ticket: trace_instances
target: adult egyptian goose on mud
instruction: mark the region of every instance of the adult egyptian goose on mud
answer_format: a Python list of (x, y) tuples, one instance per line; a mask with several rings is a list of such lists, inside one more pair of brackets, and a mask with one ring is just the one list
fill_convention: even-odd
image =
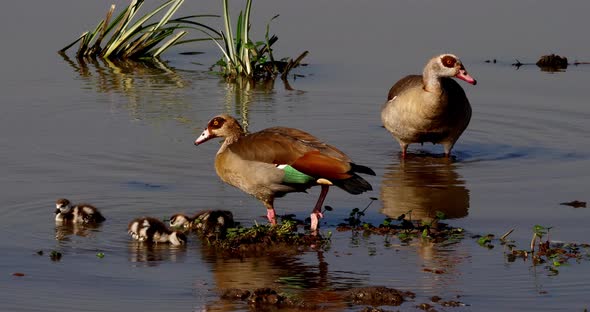
[(316, 232), (319, 220), (322, 216), (321, 209), (330, 185), (335, 185), (352, 194), (359, 194), (372, 189), (371, 185), (356, 173), (375, 175), (374, 171), (367, 167), (354, 164), (349, 157), (334, 147), (320, 141), (312, 135), (297, 129), (281, 127), (268, 128), (255, 133), (246, 134), (236, 119), (228, 115), (222, 114), (211, 119), (202, 134), (195, 141), (196, 146), (218, 136), (225, 139), (216, 156), (215, 163), (216, 172), (223, 181), (236, 187), (262, 201), (267, 210), (267, 217), (271, 224), (276, 224), (274, 205), (274, 199), (291, 192), (303, 192), (314, 185), (321, 185), (321, 194), (311, 214), (311, 231)]
[(186, 244), (186, 237), (182, 232), (169, 230), (163, 222), (157, 219), (149, 217), (142, 217), (132, 220), (128, 225), (128, 234), (134, 239), (142, 242), (155, 243), (170, 243), (177, 246)]
[(426, 65), (422, 75), (409, 75), (396, 82), (388, 93), (388, 100), (383, 106), (381, 115), (382, 123), (392, 134), (399, 143), (402, 150), (402, 158), (406, 156), (407, 148), (410, 143), (419, 143), (430, 142), (443, 145), (446, 157), (448, 157), (455, 143), (469, 124), (472, 112), (470, 104), (461, 86), (450, 77), (455, 77), (474, 85), (476, 81), (467, 72), (461, 61), (454, 54), (442, 54), (431, 59)]
[(89, 204), (82, 204), (72, 205), (70, 201), (64, 198), (61, 198), (56, 201), (55, 221), (59, 223), (65, 223), (69, 222), (86, 224), (93, 223), (99, 223), (105, 221), (105, 219), (101, 213), (99, 212), (97, 208)]

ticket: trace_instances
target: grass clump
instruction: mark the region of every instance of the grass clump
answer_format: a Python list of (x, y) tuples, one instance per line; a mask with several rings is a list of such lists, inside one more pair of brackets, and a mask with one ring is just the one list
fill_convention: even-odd
[(229, 251), (247, 251), (251, 250), (264, 249), (276, 244), (288, 245), (297, 247), (322, 246), (329, 244), (329, 238), (324, 238), (320, 236), (314, 236), (299, 231), (298, 228), (300, 221), (292, 219), (291, 216), (283, 216), (280, 223), (276, 225), (262, 225), (256, 224), (250, 227), (239, 226), (232, 228), (228, 228), (225, 237), (207, 240), (210, 245)]
[[(223, 56), (216, 64), (222, 68), (221, 72), (224, 77), (229, 80), (237, 80), (241, 78), (245, 78), (251, 80), (270, 80), (274, 79), (281, 73), (281, 78), (285, 81), (290, 70), (300, 65), (302, 60), (308, 53), (307, 51), (303, 52), (300, 56), (295, 59), (283, 59), (276, 61), (272, 52), (272, 46), (279, 38), (275, 35), (269, 36), (270, 21), (266, 26), (265, 40), (255, 42), (251, 40), (250, 31), (250, 17), (252, 4), (252, 0), (247, 0), (245, 9), (239, 13), (236, 25), (236, 29), (235, 33), (233, 32), (228, 0), (223, 0), (223, 5), (224, 31), (221, 32), (221, 40), (219, 41), (210, 35), (211, 38), (222, 52)], [(271, 21), (278, 17), (278, 14), (271, 19)]]
[[(187, 34), (184, 28), (203, 28), (217, 33), (214, 29), (193, 20), (194, 18), (211, 16), (213, 15), (199, 15), (187, 16), (175, 19), (171, 19), (185, 0), (168, 0), (153, 10), (134, 20), (144, 3), (144, 0), (133, 0), (119, 15), (112, 19), (115, 8), (113, 3), (106, 15), (105, 19), (101, 20), (93, 30), (84, 32), (79, 38), (59, 51), (63, 53), (75, 44), (81, 42), (76, 54), (78, 58), (88, 57), (92, 58), (123, 59), (157, 58), (166, 50), (174, 45), (195, 41), (208, 40), (207, 38), (178, 41)], [(153, 17), (167, 9), (159, 20), (151, 22)], [(104, 46), (100, 45), (105, 42)]]

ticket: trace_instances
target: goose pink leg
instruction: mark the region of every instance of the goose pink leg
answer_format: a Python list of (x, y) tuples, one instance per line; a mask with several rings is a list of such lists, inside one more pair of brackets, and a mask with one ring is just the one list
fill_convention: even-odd
[(267, 203), (265, 202), (264, 204), (267, 209), (267, 217), (269, 221), (272, 225), (276, 225), (277, 224), (276, 220), (276, 216), (274, 208), (272, 204), (273, 203)]
[(321, 192), (317, 202), (310, 216), (311, 220), (311, 228), (312, 233), (316, 233), (319, 223), (319, 219), (323, 218), (323, 214), (321, 213), (321, 209), (329, 189), (329, 185), (321, 185)]

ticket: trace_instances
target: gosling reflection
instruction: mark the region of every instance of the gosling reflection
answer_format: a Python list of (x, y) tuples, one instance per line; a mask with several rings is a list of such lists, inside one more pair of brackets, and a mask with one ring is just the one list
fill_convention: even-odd
[(156, 244), (137, 241), (129, 241), (128, 249), (129, 251), (129, 261), (139, 266), (146, 266), (150, 267), (157, 266), (163, 262), (174, 262), (181, 261), (184, 259), (186, 252), (186, 245), (175, 246), (170, 244)]
[(69, 223), (63, 224), (56, 224), (55, 231), (55, 236), (56, 240), (61, 241), (68, 241), (69, 237), (73, 235), (83, 237), (88, 237), (92, 235), (92, 233), (97, 231), (101, 224), (91, 224)]
[(386, 168), (381, 188), (381, 198), (383, 206), (381, 212), (391, 218), (396, 218), (405, 213), (405, 219), (431, 221), (436, 217), (437, 211), (443, 212), (446, 219), (461, 218), (467, 216), (469, 205), (469, 191), (465, 186), (465, 182), (456, 171), (456, 166), (450, 159), (425, 156), (411, 158), (400, 163), (395, 163)]

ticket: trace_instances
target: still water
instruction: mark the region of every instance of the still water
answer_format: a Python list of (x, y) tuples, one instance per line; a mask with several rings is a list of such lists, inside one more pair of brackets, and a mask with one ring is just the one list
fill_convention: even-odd
[[(291, 90), (280, 83), (244, 88), (225, 83), (207, 70), (220, 56), (213, 44), (201, 43), (176, 48), (162, 55), (162, 63), (149, 66), (69, 61), (55, 53), (84, 30), (93, 28), (112, 1), (59, 1), (46, 2), (15, 1), (4, 4), (0, 25), (12, 35), (5, 38), (2, 51), (0, 138), (2, 149), (0, 250), (0, 311), (109, 311), (113, 310), (222, 311), (248, 310), (248, 306), (219, 301), (219, 291), (228, 288), (276, 287), (336, 311), (359, 311), (362, 306), (350, 306), (333, 296), (333, 292), (359, 286), (379, 285), (416, 292), (416, 299), (398, 308), (411, 311), (434, 295), (468, 304), (458, 308), (434, 308), (453, 311), (552, 310), (582, 311), (588, 307), (590, 263), (572, 261), (554, 276), (526, 261), (507, 262), (499, 243), (493, 250), (480, 247), (471, 235), (492, 233), (499, 235), (515, 227), (512, 237), (520, 248), (527, 249), (534, 224), (552, 226), (552, 240), (589, 243), (590, 210), (558, 205), (571, 200), (586, 201), (590, 175), (590, 110), (586, 95), (590, 66), (570, 66), (565, 72), (547, 73), (534, 66), (511, 67), (512, 62), (534, 63), (542, 54), (557, 53), (574, 60), (590, 61), (587, 33), (590, 3), (578, 0), (558, 5), (553, 1), (497, 1), (482, 3), (467, 1), (319, 1), (254, 1), (252, 34), (261, 40), (268, 20), (279, 13), (270, 30), (279, 36), (274, 55), (293, 57), (308, 49), (307, 66), (297, 71), (305, 78), (290, 79)], [(237, 116), (250, 131), (278, 125), (301, 128), (342, 149), (358, 163), (372, 167), (378, 175), (367, 178), (375, 190), (356, 197), (334, 188), (325, 202), (336, 210), (326, 214), (322, 231), (333, 231), (354, 207), (365, 207), (373, 196), (380, 199), (369, 207), (365, 220), (375, 223), (410, 210), (415, 218), (430, 218), (435, 210), (445, 211), (449, 224), (466, 229), (466, 238), (454, 244), (434, 245), (417, 239), (408, 245), (381, 237), (354, 237), (350, 232), (334, 233), (330, 250), (301, 253), (279, 251), (241, 259), (225, 258), (204, 247), (193, 237), (186, 248), (140, 247), (128, 238), (125, 225), (133, 218), (145, 215), (164, 218), (178, 212), (192, 213), (204, 209), (230, 209), (242, 224), (262, 223), (265, 212), (259, 202), (218, 180), (212, 164), (219, 145), (211, 143), (196, 148), (192, 143), (212, 116), (224, 112)], [(443, 52), (457, 53), (479, 85), (462, 84), (474, 108), (471, 124), (456, 145), (452, 162), (441, 158), (442, 147), (411, 145), (409, 159), (400, 162), (398, 145), (381, 126), (379, 113), (390, 86), (403, 75), (420, 72), (428, 58)], [(108, 220), (99, 228), (56, 228), (53, 219), (54, 201), (60, 197), (91, 203), (100, 208)], [(308, 194), (292, 194), (276, 202), (277, 214), (293, 213), (302, 218), (309, 214), (319, 192), (316, 188)], [(221, 14), (221, 2), (185, 2), (180, 14)], [(59, 263), (48, 258), (51, 249), (63, 253)], [(189, 50), (205, 52), (200, 55), (181, 55)], [(441, 269), (446, 273), (437, 275), (424, 269)], [(205, 21), (221, 29), (220, 20)], [(244, 5), (239, 1), (229, 2), (237, 9)]]

